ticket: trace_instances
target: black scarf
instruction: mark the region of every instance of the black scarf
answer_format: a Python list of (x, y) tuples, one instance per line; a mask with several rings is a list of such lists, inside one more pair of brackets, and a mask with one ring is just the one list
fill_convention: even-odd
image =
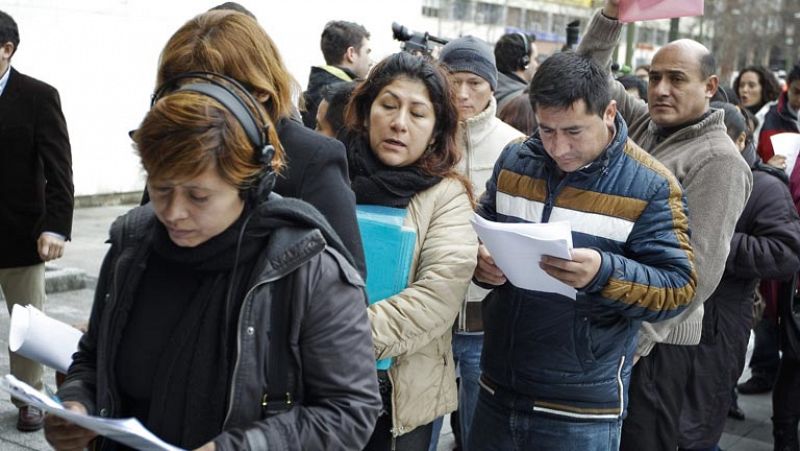
[(763, 102), (747, 107), (745, 107), (751, 114), (756, 115), (767, 102)]
[(345, 136), (343, 140), (347, 147), (351, 187), (356, 195), (356, 203), (361, 204), (368, 204), (402, 208), (406, 208), (414, 195), (435, 185), (443, 179), (438, 176), (431, 176), (416, 166), (394, 167), (385, 165), (375, 156), (366, 139), (354, 133)]
[(268, 200), (251, 209), (245, 209), (241, 217), (225, 231), (197, 248), (181, 248), (173, 243), (160, 223), (155, 228), (153, 249), (161, 257), (177, 265), (193, 265), (204, 274), (197, 287), (186, 287), (195, 290), (189, 305), (165, 347), (156, 370), (147, 425), (154, 433), (168, 442), (190, 449), (203, 445), (221, 432), (227, 408), (232, 372), (236, 357), (236, 340), (239, 313), (258, 257), (268, 245), (272, 231), (284, 227), (316, 228), (321, 231), (328, 245), (335, 249), (353, 264), (352, 257), (322, 215), (310, 205), (297, 199), (285, 199), (273, 194)]

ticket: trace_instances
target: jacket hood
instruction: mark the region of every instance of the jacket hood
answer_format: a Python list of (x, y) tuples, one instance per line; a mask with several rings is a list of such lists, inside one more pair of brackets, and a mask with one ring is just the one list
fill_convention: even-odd
[[(322, 214), (311, 205), (299, 199), (285, 198), (272, 192), (267, 199), (253, 206), (247, 205), (241, 217), (230, 226), (228, 230), (210, 240), (220, 241), (211, 248), (212, 254), (207, 254), (203, 268), (207, 270), (228, 268), (245, 258), (251, 258), (264, 249), (264, 240), (268, 240), (267, 254), (262, 257), (267, 258), (271, 270), (283, 273), (289, 272), (323, 249), (327, 245), (334, 249), (346, 259), (349, 264), (355, 267), (354, 259)], [(134, 228), (140, 235), (140, 239), (150, 239), (150, 230), (158, 224), (152, 205), (150, 203), (132, 210), (116, 220), (111, 229), (111, 242), (115, 244), (120, 238), (120, 231), (127, 218), (144, 226)], [(184, 260), (188, 258), (184, 254), (196, 253), (195, 248), (186, 249), (176, 247), (173, 251), (175, 259)]]
[(516, 94), (522, 92), (527, 88), (528, 84), (515, 75), (498, 72), (498, 82), (494, 97), (497, 99), (498, 104), (503, 104), (503, 101), (512, 97)]
[(307, 254), (318, 252), (312, 242), (316, 239), (317, 244), (328, 245), (344, 256), (348, 262), (355, 267), (354, 259), (327, 221), (317, 209), (302, 200), (282, 197), (272, 192), (267, 200), (256, 205), (245, 219), (241, 232), (243, 241), (260, 238), (272, 234), (266, 257), (276, 270), (291, 270), (303, 263)]

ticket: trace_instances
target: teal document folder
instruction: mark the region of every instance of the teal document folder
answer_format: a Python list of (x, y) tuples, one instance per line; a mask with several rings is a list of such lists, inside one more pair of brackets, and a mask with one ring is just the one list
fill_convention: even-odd
[[(407, 287), (416, 239), (416, 232), (412, 229), (402, 225), (407, 213), (405, 209), (370, 205), (357, 205), (357, 217), (364, 249), (367, 270), (366, 291), (370, 304), (380, 301), (398, 293)], [(377, 362), (378, 369), (388, 370), (392, 359), (384, 359)]]

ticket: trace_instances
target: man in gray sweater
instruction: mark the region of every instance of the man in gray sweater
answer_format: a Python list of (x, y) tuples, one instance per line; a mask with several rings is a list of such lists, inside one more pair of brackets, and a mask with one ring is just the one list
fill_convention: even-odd
[[(630, 137), (672, 171), (682, 184), (687, 198), (692, 246), (694, 250), (698, 283), (692, 305), (678, 317), (655, 324), (644, 323), (640, 331), (637, 352), (639, 360), (634, 368), (629, 391), (628, 417), (623, 423), (621, 450), (673, 450), (677, 448), (679, 419), (684, 388), (693, 369), (694, 355), (702, 333), (703, 303), (714, 291), (722, 276), (734, 228), (748, 198), (752, 184), (751, 171), (726, 133), (722, 111), (710, 109), (709, 102), (720, 82), (715, 74), (715, 61), (709, 50), (695, 41), (684, 39), (665, 45), (654, 56), (649, 73), (648, 104), (630, 97), (619, 83), (614, 82), (613, 92), (620, 112), (628, 124)], [(618, 42), (622, 24), (617, 20), (619, 0), (606, 0), (603, 10), (597, 13), (589, 25), (578, 50), (606, 67), (610, 66), (611, 53)]]

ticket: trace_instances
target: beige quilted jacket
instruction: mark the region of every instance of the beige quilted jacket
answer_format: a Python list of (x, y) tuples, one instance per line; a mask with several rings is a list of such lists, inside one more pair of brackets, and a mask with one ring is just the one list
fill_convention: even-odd
[(476, 235), (469, 222), (473, 214), (465, 189), (459, 181), (448, 178), (413, 197), (409, 205), (405, 225), (415, 229), (417, 236), (408, 287), (400, 293), (370, 306), (368, 310), (377, 359), (394, 357), (389, 373), (392, 384), (393, 426), (392, 431), (395, 436), (405, 434), (457, 408), (457, 392), (451, 345), (451, 331), (475, 268), (478, 243)]

